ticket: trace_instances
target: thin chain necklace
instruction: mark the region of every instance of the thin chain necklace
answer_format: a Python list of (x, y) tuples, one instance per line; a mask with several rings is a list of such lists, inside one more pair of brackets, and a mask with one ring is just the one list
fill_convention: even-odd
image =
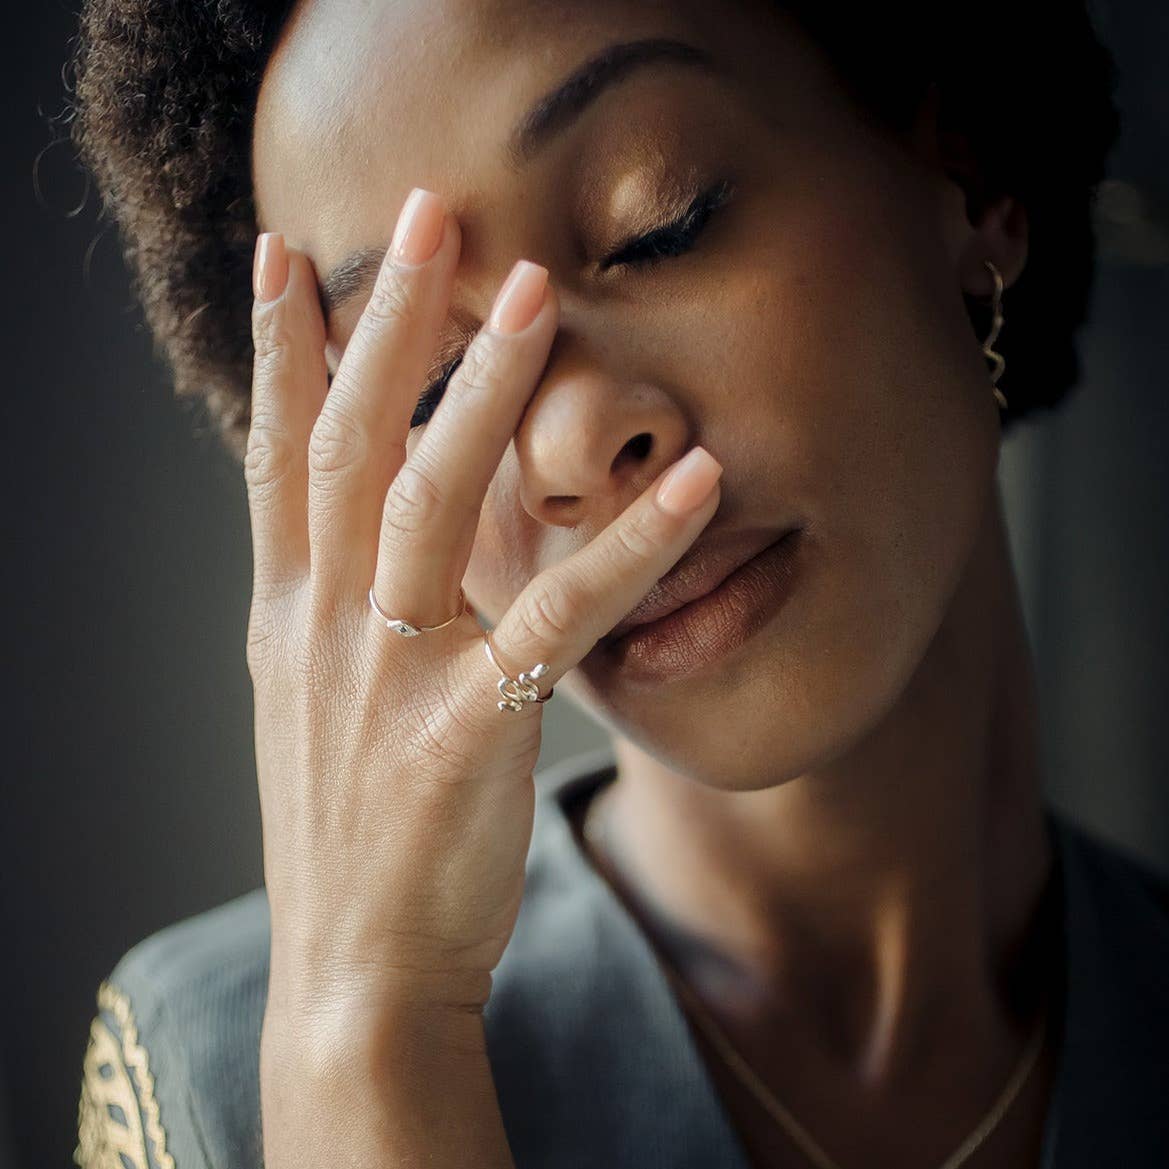
[[(690, 1007), (694, 1017), (730, 1069), (817, 1169), (840, 1169), (839, 1165), (830, 1157), (754, 1072), (679, 973), (655, 945), (653, 951), (671, 983)], [(1000, 1094), (989, 1110), (960, 1145), (938, 1169), (954, 1169), (963, 1164), (984, 1141), (1005, 1114), (1031, 1072), (1043, 1046), (1047, 1020), (1047, 997), (1030, 1040)], [(582, 824), (582, 834), (596, 853), (605, 858), (609, 857), (603, 818), (594, 812), (599, 801), (595, 792), (588, 804)]]

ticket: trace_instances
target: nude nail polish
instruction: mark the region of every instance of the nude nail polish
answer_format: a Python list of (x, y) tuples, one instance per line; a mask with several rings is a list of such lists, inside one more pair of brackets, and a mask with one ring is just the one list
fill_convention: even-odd
[(501, 333), (510, 334), (518, 333), (530, 325), (538, 314), (544, 300), (548, 277), (548, 270), (542, 266), (525, 260), (521, 260), (516, 263), (497, 296), (489, 318), (489, 327)]
[(442, 240), (445, 217), (445, 204), (440, 196), (423, 188), (413, 188), (399, 215), (391, 245), (391, 255), (401, 264), (415, 266), (425, 263), (435, 255)]
[(708, 497), (715, 483), (722, 473), (722, 466), (701, 446), (694, 448), (670, 470), (660, 485), (656, 497), (656, 502), (661, 509), (672, 515), (681, 516), (696, 510)]

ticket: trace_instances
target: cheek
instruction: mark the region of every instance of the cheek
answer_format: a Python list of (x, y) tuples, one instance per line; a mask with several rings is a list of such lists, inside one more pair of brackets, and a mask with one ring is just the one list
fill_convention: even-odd
[[(999, 429), (993, 395), (941, 239), (934, 239), (927, 208), (910, 212), (900, 191), (837, 179), (829, 193), (788, 207), (761, 232), (759, 248), (721, 288), (719, 313), (729, 322), (727, 350), (737, 407), (724, 418), (756, 466), (770, 468), (765, 482), (781, 509), (793, 503), (806, 517), (815, 558), (800, 619), (809, 659), (825, 665), (824, 681), (851, 678), (861, 696), (883, 693), (911, 666), (941, 619), (980, 530), (998, 457)], [(825, 701), (810, 676), (803, 684)]]
[(538, 526), (516, 505), (517, 493), (513, 471), (505, 462), (494, 477), (485, 496), (464, 582), (467, 596), (476, 610), (494, 625), (535, 574), (535, 539)]
[(801, 471), (822, 507), (822, 524), (834, 526), (845, 545), (869, 550), (886, 563), (891, 556), (928, 559), (967, 539), (997, 457), (998, 427), (989, 381), (978, 363), (978, 348), (929, 207), (907, 181), (847, 182), (841, 177), (830, 194), (796, 209), (791, 229), (775, 236), (774, 254), (763, 259), (773, 276), (771, 293), (754, 289), (754, 299), (771, 301), (774, 330), (763, 342), (762, 357), (774, 372), (773, 391)]

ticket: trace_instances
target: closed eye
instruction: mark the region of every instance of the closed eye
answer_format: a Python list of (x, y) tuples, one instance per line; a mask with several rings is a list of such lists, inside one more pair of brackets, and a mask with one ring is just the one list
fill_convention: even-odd
[[(678, 256), (692, 248), (711, 216), (729, 200), (735, 189), (731, 181), (723, 180), (694, 199), (681, 217), (674, 221), (635, 238), (604, 259), (599, 266), (602, 271), (618, 266), (649, 267), (666, 258)], [(451, 379), (463, 359), (459, 356), (443, 365), (440, 376), (421, 394), (410, 425), (412, 429), (422, 425), (432, 417)]]
[(681, 255), (691, 248), (713, 213), (726, 203), (733, 192), (733, 184), (724, 180), (695, 198), (682, 216), (673, 222), (655, 229), (634, 239), (602, 261), (600, 268), (605, 271), (614, 266), (649, 266), (664, 258)]

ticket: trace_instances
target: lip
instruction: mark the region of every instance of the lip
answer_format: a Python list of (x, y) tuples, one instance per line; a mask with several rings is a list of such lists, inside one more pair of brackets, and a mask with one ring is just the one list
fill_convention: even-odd
[(681, 560), (597, 647), (607, 664), (625, 678), (659, 681), (688, 674), (721, 657), (743, 644), (776, 613), (792, 590), (795, 554), (801, 529), (792, 527), (753, 554), (728, 549), (719, 554), (694, 550), (698, 555)]

